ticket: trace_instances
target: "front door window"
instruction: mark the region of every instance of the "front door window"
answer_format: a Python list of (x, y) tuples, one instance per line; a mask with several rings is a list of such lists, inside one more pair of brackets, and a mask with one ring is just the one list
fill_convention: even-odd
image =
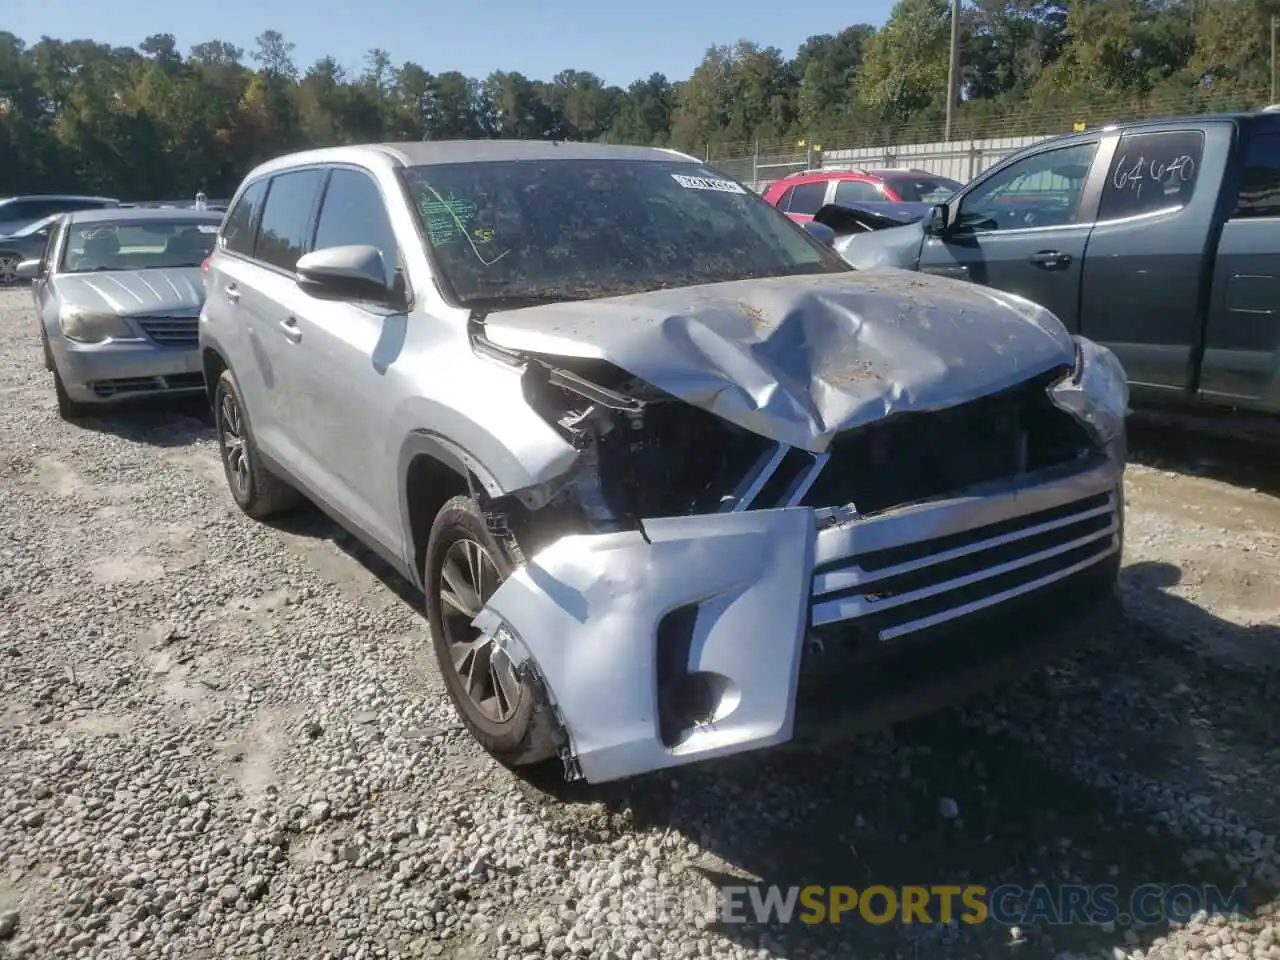
[(957, 225), (969, 232), (977, 232), (1068, 225), (1079, 223), (1081, 197), (1098, 148), (1097, 142), (1088, 142), (1047, 151), (1027, 157), (1009, 166), (979, 185), (962, 200)]

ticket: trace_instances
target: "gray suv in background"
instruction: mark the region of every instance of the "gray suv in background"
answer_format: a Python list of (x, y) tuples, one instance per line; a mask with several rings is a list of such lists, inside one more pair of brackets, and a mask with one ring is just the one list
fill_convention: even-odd
[(99, 209), (119, 206), (119, 200), (102, 197), (58, 194), (54, 195), (34, 195), (0, 198), (0, 236), (7, 236), (38, 220), (56, 214), (92, 209)]
[(740, 184), (674, 150), (556, 142), (453, 142), (350, 146), (284, 156), (254, 169), (235, 193), (209, 262), (198, 338), (230, 495), (248, 516), (265, 519), (308, 496), (424, 591), (432, 642), (449, 694), (472, 735), (502, 762), (518, 766), (559, 756), (569, 777), (598, 782), (784, 742), (806, 727), (884, 722), (921, 712), (1028, 668), (1074, 640), (1100, 638), (1114, 613), (1123, 539), (1125, 373), (1111, 353), (1066, 331), (1050, 312), (1016, 295), (938, 277), (854, 271), (825, 244)]

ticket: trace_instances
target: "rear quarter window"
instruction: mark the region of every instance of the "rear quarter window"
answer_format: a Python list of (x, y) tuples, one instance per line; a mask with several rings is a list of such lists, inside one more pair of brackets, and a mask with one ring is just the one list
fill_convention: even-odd
[(814, 215), (823, 206), (828, 185), (827, 181), (816, 182), (797, 185), (789, 190), (785, 205), (778, 205), (786, 212), (807, 215)]
[(222, 229), (222, 245), (228, 251), (250, 257), (253, 252), (255, 228), (266, 192), (268, 182), (264, 179), (248, 186), (227, 216)]

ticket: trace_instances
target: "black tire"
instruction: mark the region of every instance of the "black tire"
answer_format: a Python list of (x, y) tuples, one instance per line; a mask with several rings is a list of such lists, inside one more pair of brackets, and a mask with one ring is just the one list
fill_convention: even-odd
[(425, 587), (426, 607), (433, 645), (441, 674), (456, 710), (473, 737), (497, 760), (507, 766), (526, 766), (548, 760), (557, 755), (544, 690), (535, 678), (527, 673), (517, 680), (519, 695), (509, 716), (499, 721), (486, 713), (470, 694), (452, 655), (452, 644), (465, 628), (464, 618), (456, 615), (447, 618), (442, 594), (443, 568), (451, 550), (464, 541), (479, 545), (492, 560), (497, 573), (497, 583), (505, 581), (514, 568), (509, 553), (493, 536), (477, 503), (469, 497), (459, 496), (447, 501), (433, 522), (424, 559), (423, 582)]
[(56, 369), (51, 367), (54, 379), (54, 383), (58, 412), (61, 418), (69, 422), (79, 420), (91, 415), (94, 411), (93, 405), (81, 403), (72, 399), (67, 393), (62, 378)]
[(23, 282), (11, 273), (23, 259), (21, 254), (10, 251), (0, 251), (0, 262), (4, 262), (4, 267), (0, 267), (0, 290), (18, 286)]
[(46, 330), (42, 322), (40, 328), (43, 357), (46, 370), (51, 372), (55, 370), (54, 361)]
[[(213, 408), (216, 429), (224, 471), (233, 500), (246, 515), (259, 520), (285, 512), (297, 506), (302, 499), (297, 490), (274, 474), (265, 466), (257, 449), (251, 426), (231, 370), (223, 370), (215, 388)], [(232, 434), (238, 443), (231, 443)]]

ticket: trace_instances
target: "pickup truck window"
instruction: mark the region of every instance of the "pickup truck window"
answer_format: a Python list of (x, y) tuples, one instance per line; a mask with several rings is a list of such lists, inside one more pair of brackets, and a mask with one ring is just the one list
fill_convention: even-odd
[(1147, 133), (1126, 133), (1118, 147), (1104, 186), (1098, 220), (1113, 220), (1186, 205), (1191, 199), (1204, 149), (1203, 131), (1182, 129)]
[(1253, 137), (1246, 151), (1240, 191), (1233, 218), (1256, 218), (1280, 216), (1280, 134), (1261, 134)]
[(962, 200), (958, 220), (959, 227), (977, 231), (1023, 229), (1074, 224), (1079, 222), (1081, 196), (1098, 147), (1095, 141), (1045, 151), (1016, 161), (977, 186)]

